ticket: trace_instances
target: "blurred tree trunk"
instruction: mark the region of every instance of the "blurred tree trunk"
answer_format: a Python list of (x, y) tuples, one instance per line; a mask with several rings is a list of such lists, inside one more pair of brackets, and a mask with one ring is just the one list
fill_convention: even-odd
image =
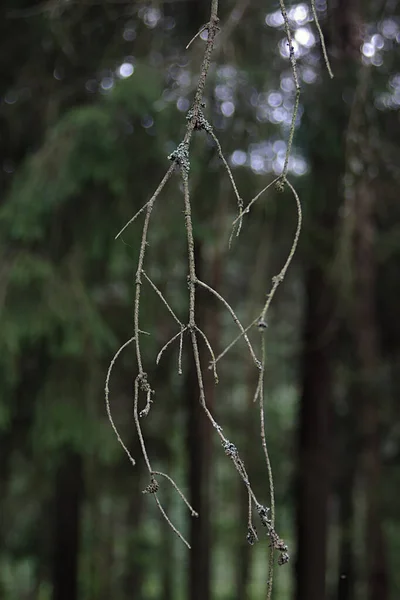
[(55, 483), (54, 509), (55, 513), (53, 559), (53, 600), (78, 600), (79, 596), (78, 589), (78, 574), (80, 539), (80, 524), (83, 493), (82, 457), (69, 449), (63, 456), (56, 472)]
[[(162, 525), (161, 563), (162, 567), (162, 587), (161, 600), (174, 600), (174, 569), (170, 567), (173, 563), (173, 550), (174, 546), (170, 528), (167, 522), (163, 518)], [(162, 502), (165, 510), (167, 514), (171, 514), (172, 502), (172, 488), (166, 485), (163, 491)]]
[(338, 484), (339, 518), (339, 552), (337, 600), (354, 600), (355, 577), (354, 544), (354, 499), (356, 475), (356, 465), (358, 446), (358, 440), (356, 434), (356, 409), (353, 401), (352, 386), (346, 399), (347, 405), (347, 413), (338, 421), (338, 425), (343, 433), (340, 440)]
[(325, 600), (325, 586), (327, 543), (328, 503), (330, 484), (331, 458), (330, 429), (331, 408), (333, 353), (332, 341), (327, 333), (331, 324), (332, 292), (329, 288), (324, 270), (315, 266), (308, 274), (306, 284), (307, 301), (304, 332), (303, 378), (299, 422), (297, 498), (297, 533), (298, 545), (296, 567), (296, 600)]
[[(325, 76), (319, 88), (319, 103), (324, 115), (329, 115), (324, 123), (323, 116), (317, 127), (311, 111), (316, 108), (315, 99), (305, 107), (305, 119), (314, 132), (309, 154), (314, 185), (309, 191), (310, 198), (305, 215), (305, 226), (309, 234), (306, 242), (309, 248), (306, 258), (307, 269), (305, 281), (305, 312), (302, 366), (302, 390), (299, 420), (296, 528), (298, 541), (296, 567), (296, 600), (326, 600), (326, 585), (328, 526), (328, 507), (331, 483), (331, 425), (333, 394), (336, 380), (334, 370), (337, 354), (338, 290), (333, 281), (332, 270), (337, 250), (335, 235), (340, 207), (343, 177), (346, 170), (346, 133), (349, 126), (349, 108), (343, 100), (343, 91), (354, 89), (354, 73), (359, 63), (360, 33), (359, 0), (338, 0), (332, 5), (327, 30), (327, 41), (332, 53), (335, 78), (332, 82)], [(330, 137), (328, 145), (328, 127)]]
[(353, 327), (357, 359), (359, 368), (358, 387), (358, 420), (361, 434), (362, 452), (361, 457), (366, 499), (365, 533), (366, 567), (369, 600), (386, 600), (388, 596), (388, 569), (383, 529), (381, 502), (381, 467), (380, 434), (382, 398), (379, 389), (379, 376), (380, 356), (375, 307), (376, 266), (375, 255), (375, 191), (372, 183), (367, 177), (363, 177), (355, 189), (354, 216), (354, 273), (355, 271)]
[[(213, 437), (213, 430), (200, 404), (198, 382), (192, 349), (189, 350), (189, 362), (185, 384), (188, 407), (188, 433), (187, 442), (189, 461), (189, 475), (190, 501), (200, 517), (190, 519), (190, 543), (192, 548), (189, 558), (190, 563), (189, 578), (189, 600), (211, 600), (211, 504), (210, 491)], [(219, 328), (219, 311), (214, 297), (203, 290), (198, 289), (196, 303), (196, 319), (198, 327), (205, 332), (215, 353), (218, 353)], [(199, 340), (200, 359), (203, 367), (204, 388), (208, 408), (213, 413), (215, 390), (215, 383), (211, 372), (207, 367), (210, 361), (209, 353), (200, 337)], [(221, 275), (221, 254), (216, 250), (211, 267), (211, 286), (219, 290)], [(202, 279), (205, 269), (203, 254), (205, 248), (198, 238), (195, 242), (196, 252), (196, 268), (197, 276)]]

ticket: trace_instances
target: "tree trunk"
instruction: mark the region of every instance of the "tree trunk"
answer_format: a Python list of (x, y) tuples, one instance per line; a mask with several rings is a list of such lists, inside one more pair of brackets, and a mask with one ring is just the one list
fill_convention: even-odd
[(78, 573), (80, 538), (80, 523), (83, 495), (82, 460), (81, 456), (71, 451), (67, 451), (63, 457), (56, 473), (54, 507), (55, 512), (54, 533), (53, 568), (53, 600), (78, 600)]
[(331, 315), (330, 291), (326, 281), (326, 275), (321, 268), (315, 267), (308, 274), (306, 287), (307, 301), (304, 336), (303, 385), (299, 421), (297, 502), (297, 529), (298, 547), (296, 569), (297, 600), (324, 600), (326, 596), (325, 582), (327, 549), (327, 519), (331, 464), (330, 431), (332, 376), (332, 343), (327, 339), (323, 341), (324, 334), (329, 330)]
[(353, 538), (354, 534), (354, 499), (356, 475), (356, 460), (358, 449), (358, 441), (355, 436), (356, 426), (356, 409), (353, 401), (352, 386), (347, 397), (347, 414), (338, 421), (338, 427), (343, 431), (339, 441), (340, 445), (338, 468), (338, 490), (339, 512), (339, 554), (337, 600), (354, 600), (355, 584), (356, 575), (355, 571), (354, 548)]
[[(189, 483), (191, 504), (199, 514), (199, 518), (192, 518), (190, 522), (190, 540), (191, 545), (189, 577), (189, 600), (211, 600), (211, 502), (210, 493), (213, 435), (213, 430), (199, 402), (199, 387), (192, 349), (190, 348), (186, 382), (186, 400), (188, 404), (188, 433), (187, 442), (189, 461)], [(197, 326), (206, 333), (215, 354), (218, 354), (219, 326), (219, 308), (213, 296), (198, 288), (196, 296), (196, 318)], [(215, 391), (215, 383), (211, 372), (207, 367), (210, 361), (210, 357), (202, 339), (198, 337), (207, 406), (213, 414)], [(211, 287), (220, 288), (221, 270), (220, 252), (216, 250), (211, 268)], [(195, 242), (196, 252), (196, 266), (197, 276), (202, 279), (204, 270), (203, 247), (201, 242), (198, 238)]]
[(378, 382), (380, 357), (375, 308), (375, 292), (376, 268), (374, 252), (375, 230), (374, 217), (375, 193), (372, 183), (363, 178), (357, 186), (355, 192), (355, 222), (354, 249), (355, 288), (353, 323), (354, 327), (354, 338), (359, 369), (358, 387), (360, 400), (358, 415), (360, 425), (362, 450), (361, 464), (364, 480), (366, 499), (365, 533), (366, 567), (369, 600), (386, 600), (388, 596), (388, 571), (383, 531), (382, 512), (380, 505), (381, 475), (380, 433), (381, 401)]

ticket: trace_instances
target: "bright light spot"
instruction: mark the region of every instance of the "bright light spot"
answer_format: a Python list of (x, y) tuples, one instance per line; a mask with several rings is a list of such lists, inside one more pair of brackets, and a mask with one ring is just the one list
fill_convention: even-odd
[(280, 106), (281, 105), (283, 100), (282, 95), (278, 92), (271, 92), (268, 96), (268, 97), (267, 101), (270, 106), (275, 108)]
[(222, 114), (226, 117), (230, 117), (234, 114), (235, 110), (235, 106), (233, 103), (233, 102), (228, 101), (221, 103), (221, 110)]
[(305, 83), (311, 84), (315, 82), (317, 78), (317, 73), (312, 69), (308, 67), (307, 67), (303, 69), (302, 74), (302, 78)]
[(280, 88), (285, 92), (291, 92), (295, 90), (295, 84), (292, 77), (289, 77), (285, 76), (281, 78)]
[(215, 87), (215, 95), (218, 99), (223, 101), (230, 100), (231, 100), (232, 96), (232, 91), (229, 86), (228, 86), (224, 84), (220, 84)]
[(200, 34), (200, 38), (204, 41), (207, 41), (208, 37), (208, 30), (206, 29)]
[(381, 49), (384, 47), (384, 41), (383, 37), (379, 34), (374, 34), (371, 39), (371, 43), (375, 46), (374, 47), (380, 50)]
[(230, 65), (223, 65), (225, 66), (221, 66), (218, 70), (218, 76), (227, 79), (233, 79), (235, 78), (237, 73), (236, 68)]
[(260, 154), (258, 153), (252, 152), (250, 158), (250, 163), (252, 170), (256, 172), (257, 173), (264, 171), (264, 160)]
[(240, 150), (235, 150), (231, 156), (231, 157), (230, 161), (232, 165), (237, 166), (242, 166), (246, 163), (247, 155), (244, 151)]
[(272, 165), (273, 171), (277, 174), (281, 173), (283, 169), (285, 160), (284, 157), (278, 157), (273, 161)]
[(378, 67), (382, 66), (383, 62), (383, 59), (380, 53), (375, 53), (371, 60), (372, 64), (376, 67)]
[(303, 175), (307, 172), (308, 168), (307, 163), (303, 158), (299, 157), (290, 157), (288, 166), (290, 171), (299, 176)]
[(303, 46), (307, 48), (308, 48), (312, 47), (315, 43), (315, 38), (312, 32), (306, 27), (299, 27), (295, 32), (294, 36), (296, 41)]
[(386, 19), (380, 23), (380, 29), (384, 37), (388, 39), (395, 39), (399, 29), (397, 24), (394, 20), (388, 19)]
[(286, 110), (283, 108), (277, 108), (272, 111), (271, 120), (271, 122), (276, 123), (281, 123), (286, 120), (285, 119), (286, 115)]
[(179, 97), (177, 100), (176, 105), (179, 111), (183, 112), (187, 112), (189, 108), (190, 104), (189, 100), (187, 98), (183, 97)]
[(277, 154), (280, 153), (286, 153), (286, 147), (287, 149), (286, 142), (283, 140), (278, 140), (274, 142), (272, 147), (273, 151)]
[(264, 106), (260, 106), (259, 108), (258, 106), (256, 117), (257, 115), (257, 120), (261, 122), (265, 122), (270, 120), (270, 116), (271, 110), (269, 107)]
[(182, 69), (179, 73), (176, 78), (178, 85), (182, 87), (186, 87), (190, 85), (191, 81), (191, 79), (190, 74), (188, 70)]
[(370, 43), (364, 43), (362, 46), (362, 52), (365, 57), (370, 58), (374, 55), (375, 51), (374, 45)]
[(276, 12), (266, 15), (265, 20), (266, 24), (272, 27), (278, 27), (284, 24), (284, 20), (280, 11), (276, 11)]
[(114, 81), (112, 77), (104, 77), (101, 81), (100, 85), (103, 90), (106, 91), (111, 90), (114, 85)]
[(161, 17), (161, 13), (159, 9), (155, 8), (148, 8), (145, 12), (143, 20), (147, 27), (151, 29), (155, 28), (157, 26), (159, 22)]
[(301, 25), (308, 21), (309, 19), (308, 7), (304, 4), (299, 4), (293, 8), (289, 11), (289, 18), (294, 21), (298, 24)]
[(126, 78), (130, 77), (133, 73), (134, 72), (134, 68), (132, 64), (130, 63), (124, 62), (126, 63), (121, 64), (118, 70), (119, 76), (122, 78)]

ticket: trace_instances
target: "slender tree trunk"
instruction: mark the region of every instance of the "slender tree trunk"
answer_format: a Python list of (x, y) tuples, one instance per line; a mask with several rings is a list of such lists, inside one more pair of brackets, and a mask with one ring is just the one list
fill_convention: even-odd
[[(327, 78), (319, 90), (321, 106), (330, 119), (331, 145), (326, 144), (326, 131), (322, 120), (321, 132), (315, 131), (315, 124), (309, 123), (315, 133), (312, 146), (311, 167), (315, 175), (315, 188), (310, 190), (305, 222), (310, 233), (308, 241), (311, 250), (306, 257), (308, 272), (306, 276), (306, 303), (303, 344), (302, 379), (302, 392), (299, 416), (298, 469), (297, 486), (297, 533), (298, 543), (296, 565), (296, 600), (327, 600), (326, 582), (328, 527), (328, 507), (331, 480), (331, 418), (335, 380), (334, 369), (337, 352), (338, 291), (332, 280), (332, 266), (336, 257), (337, 247), (334, 233), (337, 225), (346, 163), (346, 133), (349, 126), (349, 111), (343, 99), (343, 90), (353, 88), (355, 79), (354, 75), (359, 63), (360, 33), (359, 0), (335, 0), (328, 14), (327, 38), (336, 79), (330, 82)], [(305, 121), (312, 118), (305, 105)]]
[(361, 430), (362, 460), (366, 500), (365, 542), (366, 552), (366, 566), (369, 600), (386, 600), (388, 596), (388, 571), (382, 521), (382, 510), (380, 505), (381, 483), (381, 463), (380, 440), (381, 398), (379, 392), (378, 374), (380, 359), (375, 307), (375, 292), (376, 270), (374, 251), (375, 230), (374, 219), (375, 192), (372, 183), (363, 178), (355, 190), (355, 235), (354, 260), (355, 274), (354, 334), (359, 370), (359, 378), (358, 383), (360, 400), (358, 416)]
[(66, 451), (56, 472), (54, 506), (55, 513), (54, 534), (53, 565), (53, 600), (78, 600), (78, 573), (80, 538), (80, 521), (83, 496), (82, 457), (71, 451)]
[(332, 377), (332, 344), (329, 339), (323, 340), (331, 322), (331, 295), (323, 270), (317, 267), (309, 272), (306, 285), (307, 297), (304, 337), (303, 380), (303, 389), (300, 408), (299, 426), (297, 499), (297, 523), (298, 551), (296, 565), (296, 600), (322, 600), (326, 598), (325, 578), (326, 574), (328, 506), (331, 464), (330, 430)]
[(353, 401), (353, 396), (351, 389), (347, 399), (348, 413), (339, 421), (338, 425), (343, 431), (340, 441), (341, 445), (339, 459), (338, 488), (339, 512), (339, 554), (337, 600), (354, 600), (355, 576), (354, 545), (353, 541), (354, 531), (354, 499), (356, 475), (358, 445), (356, 435), (356, 411)]
[[(171, 567), (173, 560), (173, 539), (171, 534), (171, 530), (167, 522), (163, 518), (162, 527), (162, 554), (161, 558), (162, 572), (162, 587), (161, 600), (174, 600), (174, 571)], [(162, 499), (164, 508), (167, 514), (170, 514), (172, 490), (170, 486), (165, 486)]]
[[(211, 600), (211, 503), (210, 486), (212, 475), (212, 452), (214, 431), (199, 402), (199, 387), (192, 349), (190, 349), (186, 383), (186, 398), (188, 405), (188, 435), (187, 442), (189, 461), (189, 482), (191, 503), (200, 516), (190, 520), (190, 537), (192, 549), (189, 559), (190, 563), (189, 576), (189, 600)], [(219, 318), (219, 308), (213, 296), (198, 288), (196, 300), (196, 316), (197, 326), (205, 332), (215, 353), (218, 353), (220, 329)], [(211, 372), (207, 367), (210, 361), (209, 353), (201, 338), (199, 338), (200, 359), (203, 367), (203, 379), (207, 406), (213, 414), (215, 392), (215, 383)], [(216, 248), (210, 270), (211, 286), (219, 290), (221, 277), (221, 252)], [(202, 280), (205, 269), (203, 255), (204, 250), (201, 240), (197, 239), (195, 243), (196, 251), (196, 266), (197, 276)]]

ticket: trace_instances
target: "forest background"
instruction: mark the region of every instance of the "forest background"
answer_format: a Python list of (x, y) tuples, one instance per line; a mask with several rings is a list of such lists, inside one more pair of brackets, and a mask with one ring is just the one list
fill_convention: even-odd
[[(0, 598), (7, 600), (153, 600), (266, 598), (269, 542), (257, 524), (259, 543), (247, 543), (247, 492), (201, 408), (191, 347), (185, 339), (182, 376), (177, 369), (178, 346), (170, 345), (156, 367), (155, 355), (176, 332), (176, 324), (151, 286), (144, 288), (141, 316), (143, 359), (156, 392), (150, 414), (141, 421), (152, 463), (175, 478), (200, 516), (192, 519), (173, 489), (162, 483), (158, 498), (192, 545), (190, 553), (164, 521), (152, 497), (141, 493), (149, 483), (133, 421), (132, 384), (137, 372), (134, 346), (126, 348), (114, 366), (109, 388), (113, 418), (137, 465), (133, 468), (110, 427), (103, 396), (107, 370), (115, 351), (133, 335), (134, 286), (141, 236), (140, 217), (115, 241), (116, 233), (148, 200), (170, 164), (168, 158), (183, 137), (205, 46), (206, 30), (185, 50), (187, 43), (209, 19), (210, 0), (51, 0), (40, 2), (5, 0), (0, 7), (0, 576)], [(291, 561), (275, 569), (274, 600), (398, 600), (400, 592), (400, 419), (400, 225), (399, 187), (400, 183), (400, 6), (396, 0), (322, 0), (315, 3), (335, 77), (330, 80), (309, 2), (286, 5), (302, 92), (287, 177), (298, 191), (303, 206), (303, 228), (295, 258), (272, 303), (267, 319), (265, 397), (267, 440), (275, 481), (276, 529), (288, 545)], [(205, 91), (204, 113), (214, 129), (245, 204), (282, 172), (295, 100), (295, 89), (279, 1), (229, 0), (220, 3), (220, 28)], [(190, 180), (198, 276), (223, 293), (246, 326), (256, 317), (289, 252), (298, 214), (291, 193), (269, 189), (244, 216), (242, 230), (229, 249), (230, 226), (237, 215), (236, 198), (213, 141), (200, 131), (193, 142)], [(269, 488), (259, 432), (259, 412), (253, 402), (258, 375), (241, 339), (219, 362), (219, 383), (204, 369), (208, 406), (239, 449), (257, 494), (268, 504)], [(184, 323), (188, 314), (187, 251), (180, 177), (174, 176), (158, 198), (149, 234), (145, 269)], [(238, 333), (231, 316), (213, 296), (198, 290), (198, 321), (218, 355)], [(260, 342), (258, 330), (249, 332), (255, 345)]]

